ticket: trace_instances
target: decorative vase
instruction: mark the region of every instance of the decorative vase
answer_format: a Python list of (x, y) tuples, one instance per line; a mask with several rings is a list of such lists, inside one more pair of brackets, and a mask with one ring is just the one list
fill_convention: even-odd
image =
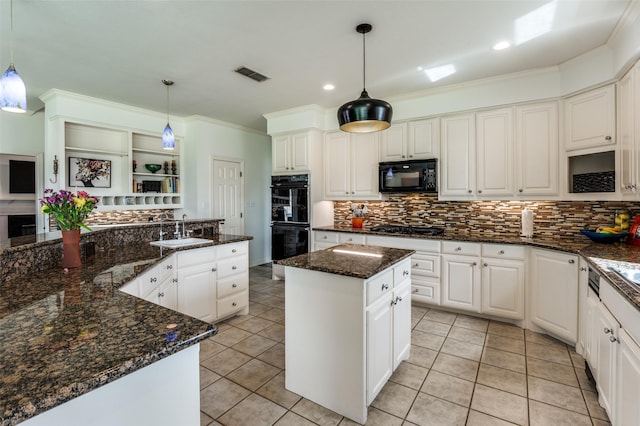
[(62, 266), (65, 268), (75, 268), (81, 266), (80, 247), (80, 229), (73, 230), (62, 230), (63, 250), (63, 255)]
[(352, 217), (352, 227), (355, 228), (362, 228), (363, 226), (364, 217)]

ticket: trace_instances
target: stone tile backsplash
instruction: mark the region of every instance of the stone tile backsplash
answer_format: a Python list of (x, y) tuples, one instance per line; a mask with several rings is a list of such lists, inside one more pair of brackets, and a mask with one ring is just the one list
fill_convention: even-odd
[(602, 224), (613, 225), (615, 211), (622, 209), (631, 210), (631, 218), (640, 213), (640, 203), (635, 202), (549, 201), (439, 201), (436, 194), (391, 194), (384, 200), (348, 201), (335, 201), (334, 206), (334, 226), (351, 226), (351, 216), (350, 207), (352, 203), (365, 204), (369, 210), (364, 225), (370, 227), (387, 223), (420, 226), (437, 226), (463, 233), (491, 235), (496, 234), (519, 234), (521, 225), (521, 213), (523, 208), (528, 207), (534, 212), (534, 235), (559, 236), (571, 236), (579, 234), (580, 230), (586, 228), (593, 229)]

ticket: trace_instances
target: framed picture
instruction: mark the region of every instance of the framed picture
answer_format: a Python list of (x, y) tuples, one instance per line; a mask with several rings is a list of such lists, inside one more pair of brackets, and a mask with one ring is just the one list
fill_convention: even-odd
[(111, 187), (111, 160), (90, 159), (75, 157), (69, 157), (69, 186), (86, 187), (107, 188)]

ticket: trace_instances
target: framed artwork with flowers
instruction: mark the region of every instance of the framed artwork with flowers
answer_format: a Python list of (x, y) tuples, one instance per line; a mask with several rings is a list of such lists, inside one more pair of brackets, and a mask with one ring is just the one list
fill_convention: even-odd
[(86, 187), (107, 188), (111, 187), (111, 160), (90, 159), (75, 157), (69, 157), (69, 187)]

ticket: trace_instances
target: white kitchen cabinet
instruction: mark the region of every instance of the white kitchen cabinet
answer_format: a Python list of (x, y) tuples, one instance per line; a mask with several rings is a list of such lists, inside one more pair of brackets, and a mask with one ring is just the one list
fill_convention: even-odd
[(411, 342), (411, 282), (409, 273), (410, 269), (409, 264), (405, 263), (403, 267), (398, 268), (393, 272), (401, 271), (406, 279), (402, 282), (398, 277), (394, 278), (393, 305), (393, 371), (397, 368), (402, 361), (409, 358)]
[(595, 320), (600, 300), (590, 287), (587, 291), (587, 295), (585, 307), (585, 315), (580, 317), (584, 324), (584, 329), (585, 335), (583, 345), (584, 345), (583, 356), (591, 368), (593, 376), (597, 377), (598, 359), (598, 335), (596, 332), (596, 322)]
[(217, 319), (221, 319), (236, 313), (247, 314), (249, 309), (248, 270), (248, 242), (245, 241), (228, 244), (220, 245), (216, 247), (216, 262), (217, 312)]
[(596, 89), (563, 100), (564, 131), (564, 147), (566, 151), (590, 148), (597, 148), (601, 147), (611, 150), (611, 146), (616, 144), (615, 131), (616, 126), (615, 113), (615, 86), (613, 84)]
[(330, 199), (346, 199), (379, 198), (378, 181), (378, 133), (372, 133), (364, 134), (338, 132), (327, 134), (325, 140), (325, 198)]
[(530, 318), (533, 323), (559, 338), (571, 344), (575, 344), (577, 337), (578, 303), (578, 256), (561, 252), (532, 248), (530, 252), (530, 294), (529, 306)]
[(559, 169), (558, 102), (546, 102), (515, 107), (516, 145), (515, 179), (516, 185), (516, 196), (521, 197), (554, 196), (558, 195)]
[(178, 294), (176, 280), (173, 278), (169, 278), (159, 284), (155, 289), (145, 296), (144, 295), (143, 299), (161, 306), (174, 310), (178, 310)]
[(481, 291), (480, 258), (475, 256), (464, 256), (460, 255), (442, 254), (442, 306), (475, 312), (481, 312)]
[(339, 233), (335, 232), (314, 231), (314, 251), (320, 250), (334, 246), (339, 244)]
[(289, 134), (274, 136), (272, 142), (272, 171), (274, 174), (285, 173), (301, 173), (309, 170), (309, 157), (308, 159), (309, 143), (307, 133), (296, 133), (294, 134)]
[(396, 161), (420, 159), (437, 158), (439, 150), (439, 137), (440, 131), (438, 118), (420, 120), (394, 124), (389, 128), (380, 133), (380, 161)]
[(174, 255), (170, 255), (159, 263), (141, 275), (138, 279), (139, 286), (138, 297), (146, 299), (148, 295), (157, 289), (162, 284), (175, 277), (175, 272), (176, 268)]
[(441, 183), (438, 196), (460, 199), (473, 198), (475, 193), (476, 160), (475, 121), (475, 114), (461, 114), (459, 115), (446, 116), (441, 118), (441, 156), (440, 179)]
[(615, 386), (614, 416), (615, 420), (611, 420), (613, 425), (636, 425), (640, 424), (640, 404), (638, 404), (638, 395), (640, 395), (640, 347), (624, 329), (621, 329), (618, 336), (618, 340), (619, 344), (617, 350)]
[(637, 125), (636, 118), (640, 110), (640, 61), (618, 82), (618, 110), (617, 110), (620, 147), (620, 188), (623, 196), (635, 198), (635, 194), (639, 193), (640, 185), (640, 126)]
[(596, 346), (592, 346), (592, 352), (595, 348), (598, 354), (594, 356), (596, 366), (594, 376), (600, 404), (608, 413), (612, 424), (616, 424), (612, 406), (615, 374), (616, 370), (616, 360), (617, 342), (620, 327), (617, 321), (612, 315), (603, 303), (597, 303), (593, 312), (594, 327), (592, 331), (592, 342)]
[(524, 304), (525, 276), (524, 261), (500, 259), (496, 259), (483, 257), (482, 270), (482, 312), (501, 317), (521, 320), (524, 319)]
[(381, 390), (391, 376), (393, 371), (393, 334), (394, 330), (393, 323), (393, 294), (388, 290), (386, 294), (371, 305), (367, 307), (366, 314), (367, 336), (366, 335), (367, 355), (367, 405), (371, 404), (375, 397)]
[(578, 290), (578, 315), (579, 319), (578, 324), (578, 339), (576, 345), (576, 351), (583, 356), (586, 361), (588, 352), (587, 347), (590, 342), (590, 321), (592, 317), (588, 312), (589, 308), (588, 304), (589, 290), (588, 280), (589, 276), (589, 268), (588, 263), (583, 257), (579, 257)]
[(514, 147), (513, 128), (513, 108), (503, 108), (494, 110), (483, 111), (476, 113), (476, 141), (477, 147), (476, 156), (476, 189), (477, 195), (485, 197), (512, 197), (514, 192), (513, 181)]
[(216, 318), (216, 293), (215, 262), (212, 258), (210, 262), (178, 269), (178, 311), (207, 322), (213, 322)]

